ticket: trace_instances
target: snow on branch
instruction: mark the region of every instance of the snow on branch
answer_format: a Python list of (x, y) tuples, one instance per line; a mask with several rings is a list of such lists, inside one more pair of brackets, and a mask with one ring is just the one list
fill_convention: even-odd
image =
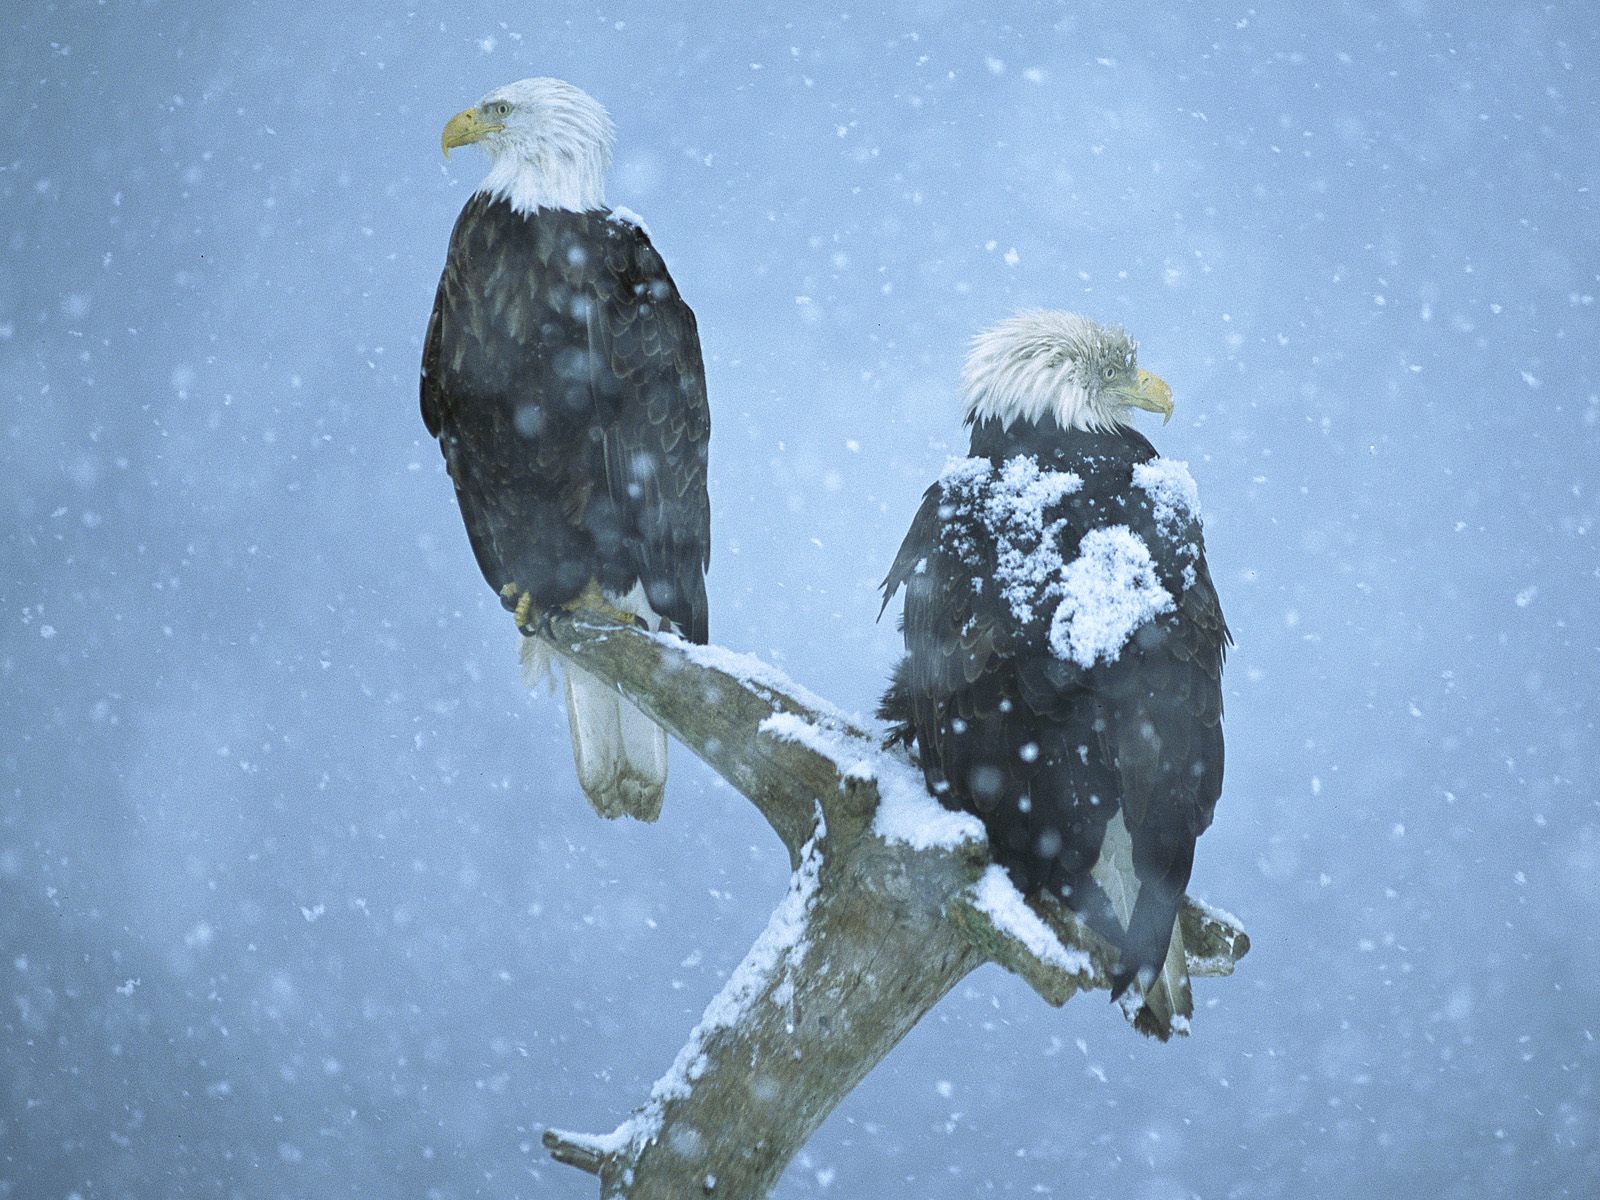
[[(821, 1121), (951, 987), (982, 963), (995, 962), (1028, 982), (1048, 1003), (1060, 1005), (1078, 991), (1106, 987), (1112, 952), (1059, 902), (1025, 901), (990, 858), (981, 823), (945, 809), (927, 793), (921, 772), (903, 751), (884, 749), (881, 729), (842, 712), (755, 658), (579, 614), (557, 618), (540, 636), (559, 654), (615, 687), (753, 801), (789, 850), (794, 874), (766, 929), (707, 1009), (673, 1064), (640, 1107), (609, 1135), (547, 1130), (543, 1141), (556, 1159), (600, 1176), (601, 1196), (641, 1200), (695, 1196), (762, 1197)], [(1181, 915), (1192, 975), (1227, 975), (1250, 944), (1236, 920), (1220, 910), (1187, 902)]]
[[(821, 860), (817, 837), (805, 844), (788, 890), (765, 929), (717, 996), (710, 1002), (668, 1072), (656, 1082), (646, 1103), (610, 1134), (589, 1135), (551, 1129), (544, 1140), (557, 1158), (599, 1174), (601, 1163), (636, 1157), (661, 1135), (667, 1103), (687, 1097), (708, 1064), (706, 1048), (714, 1036), (737, 1025), (765, 995), (780, 1008), (793, 1003), (793, 980), (809, 950), (808, 917), (816, 896)], [(826, 831), (819, 817), (819, 837)]]

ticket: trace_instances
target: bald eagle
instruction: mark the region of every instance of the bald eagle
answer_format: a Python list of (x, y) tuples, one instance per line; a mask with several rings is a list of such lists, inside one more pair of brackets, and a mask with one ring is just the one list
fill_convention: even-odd
[(1196, 840), (1211, 820), (1223, 775), (1221, 671), (1230, 636), (1208, 571), (1193, 482), (1183, 464), (1158, 457), (1150, 442), (1127, 424), (1135, 408), (1171, 416), (1171, 389), (1138, 366), (1129, 335), (1066, 312), (1029, 312), (1003, 321), (976, 337), (962, 377), (970, 455), (952, 460), (927, 493), (883, 586), (885, 606), (903, 586), (905, 651), (881, 710), (899, 738), (914, 746), (931, 790), (948, 805), (979, 815), (989, 832), (992, 855), (1024, 893), (1054, 892), (1118, 950), (1113, 990), (1139, 1030), (1166, 1039), (1193, 1014), (1182, 936), (1175, 919), (1191, 870)]
[[(487, 150), (492, 166), (456, 221), (425, 341), (421, 385), (422, 419), (440, 443), (478, 566), (527, 635), (544, 615), (565, 608), (597, 609), (702, 643), (707, 640), (706, 572), (710, 543), (706, 474), (709, 412), (696, 322), (639, 219), (603, 201), (614, 128), (602, 105), (559, 79), (534, 78), (498, 88), (445, 124), (442, 149), (477, 143)], [(580, 786), (599, 812), (655, 819), (666, 779), (667, 739), (661, 729), (599, 680), (569, 668), (564, 689)], [(531, 687), (552, 665), (536, 638), (524, 636), (521, 659)]]

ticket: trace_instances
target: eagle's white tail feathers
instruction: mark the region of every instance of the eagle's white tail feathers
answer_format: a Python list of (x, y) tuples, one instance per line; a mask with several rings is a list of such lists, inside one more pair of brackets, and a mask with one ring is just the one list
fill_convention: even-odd
[[(611, 819), (626, 815), (645, 821), (655, 821), (661, 810), (667, 773), (668, 739), (665, 731), (610, 686), (570, 664), (564, 668), (564, 688), (574, 758), (581, 788), (598, 814)], [(520, 654), (524, 681), (532, 691), (547, 681), (553, 686), (556, 657), (540, 639), (524, 637)], [(641, 587), (636, 586), (626, 597), (605, 597), (614, 607), (640, 617), (652, 631), (660, 629), (662, 621), (649, 606)]]
[(541, 638), (524, 636), (521, 640), (520, 659), (523, 681), (530, 691), (537, 692), (541, 685), (547, 686), (553, 695), (556, 683), (555, 665), (556, 655)]
[(667, 737), (664, 731), (608, 685), (581, 670), (569, 667), (566, 671), (565, 692), (572, 746), (580, 785), (597, 813), (610, 819), (626, 815), (653, 822), (660, 814), (667, 772)]
[[(1187, 1035), (1193, 1012), (1192, 994), (1187, 969), (1186, 951), (1180, 923), (1175, 922), (1162, 968), (1153, 979), (1140, 978), (1122, 997), (1123, 1014), (1140, 1030), (1165, 1040), (1173, 1034)], [(1120, 810), (1108, 821), (1100, 855), (1091, 873), (1108, 898), (1119, 923), (1125, 931), (1130, 925), (1140, 886), (1134, 869), (1132, 841)]]

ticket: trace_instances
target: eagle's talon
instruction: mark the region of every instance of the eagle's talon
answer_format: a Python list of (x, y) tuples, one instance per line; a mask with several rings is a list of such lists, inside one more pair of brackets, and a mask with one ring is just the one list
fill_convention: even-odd
[(544, 608), (535, 613), (531, 594), (523, 592), (514, 606), (508, 603), (507, 607), (512, 612), (515, 624), (522, 635), (528, 638), (554, 636), (554, 618), (560, 614), (559, 609)]
[(585, 612), (625, 626), (638, 627), (648, 631), (649, 625), (637, 614), (619, 608), (608, 600), (596, 582), (591, 580), (580, 594), (559, 606), (562, 611), (574, 615)]

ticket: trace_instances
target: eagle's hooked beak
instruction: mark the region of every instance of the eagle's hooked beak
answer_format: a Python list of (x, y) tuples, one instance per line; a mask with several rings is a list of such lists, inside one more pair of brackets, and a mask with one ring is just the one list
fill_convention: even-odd
[(1121, 392), (1130, 405), (1144, 410), (1162, 414), (1164, 424), (1169, 422), (1174, 408), (1170, 386), (1160, 377), (1142, 369), (1138, 371), (1136, 385)]
[(441, 135), (441, 148), (447, 158), (451, 149), (481, 141), (485, 137), (503, 130), (504, 124), (484, 120), (478, 108), (469, 108), (453, 116), (446, 124)]

